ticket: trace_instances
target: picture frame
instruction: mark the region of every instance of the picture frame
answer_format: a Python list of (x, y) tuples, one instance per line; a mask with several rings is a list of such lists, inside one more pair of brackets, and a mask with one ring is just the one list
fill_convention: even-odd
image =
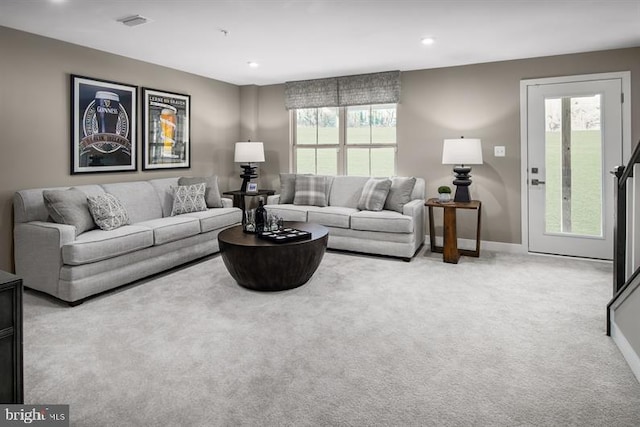
[(137, 171), (137, 100), (138, 86), (71, 74), (70, 79), (71, 110), (70, 115), (71, 136), (70, 149), (70, 174)]
[(258, 184), (256, 183), (248, 182), (247, 185), (246, 192), (249, 193), (257, 193), (258, 191)]
[(143, 161), (142, 170), (190, 168), (191, 149), (190, 136), (190, 95), (170, 92), (148, 88), (142, 88), (143, 107), (142, 112), (143, 131), (142, 135), (143, 141)]

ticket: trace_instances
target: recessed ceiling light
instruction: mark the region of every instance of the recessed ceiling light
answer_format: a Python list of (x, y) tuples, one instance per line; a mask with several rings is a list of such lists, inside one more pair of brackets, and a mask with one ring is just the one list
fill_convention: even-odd
[(435, 43), (435, 39), (431, 37), (425, 37), (421, 39), (421, 43), (424, 45), (431, 45)]
[(50, 0), (51, 3), (55, 3), (57, 4), (64, 3), (68, 0)]
[(248, 66), (252, 68), (256, 68), (260, 65), (258, 63), (253, 61), (249, 61), (248, 63), (247, 61)]

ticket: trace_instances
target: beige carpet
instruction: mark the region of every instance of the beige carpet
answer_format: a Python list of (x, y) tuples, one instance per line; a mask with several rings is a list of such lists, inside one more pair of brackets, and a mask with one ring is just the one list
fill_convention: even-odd
[(422, 251), (411, 263), (389, 259), (328, 252), (314, 277), (303, 287), (279, 293), (259, 293), (239, 288), (228, 274), (219, 256), (99, 297), (72, 309), (31, 291), (25, 294), (25, 403), (70, 403), (72, 425), (91, 426), (504, 426), (640, 426), (640, 386), (613, 342), (605, 334), (605, 306), (611, 294), (611, 264), (545, 257), (484, 252), (480, 259), (462, 258), (459, 265), (443, 264), (440, 257)]

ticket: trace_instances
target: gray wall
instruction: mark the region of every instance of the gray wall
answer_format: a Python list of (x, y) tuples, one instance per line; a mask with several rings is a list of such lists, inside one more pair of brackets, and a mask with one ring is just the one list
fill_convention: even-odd
[[(0, 269), (12, 271), (12, 196), (17, 189), (140, 180), (171, 176), (219, 174), (222, 189), (226, 190), (239, 186), (240, 180), (233, 164), (233, 143), (239, 139), (240, 99), (238, 86), (38, 36), (0, 27), (0, 126), (1, 132), (0, 143)], [(191, 95), (191, 138), (192, 146), (191, 169), (122, 173), (70, 175), (70, 132), (69, 127), (70, 95), (69, 74), (76, 74)]]
[[(0, 268), (12, 271), (12, 195), (18, 189), (146, 179), (167, 176), (219, 174), (222, 190), (239, 188), (241, 170), (233, 161), (233, 143), (244, 139), (264, 141), (266, 161), (259, 167), (260, 187), (279, 188), (278, 173), (289, 170), (289, 116), (284, 107), (284, 85), (241, 87), (66, 43), (0, 27), (0, 109), (0, 127), (2, 131), (0, 165)], [(461, 136), (482, 138), (485, 164), (473, 167), (472, 196), (483, 200), (483, 240), (520, 244), (520, 138), (519, 83), (521, 79), (628, 70), (632, 72), (633, 144), (640, 139), (640, 48), (588, 53), (428, 70), (402, 72), (402, 96), (398, 111), (398, 174), (423, 177), (427, 182), (427, 196), (434, 196), (437, 186), (452, 183), (451, 167), (440, 164), (442, 139)], [(69, 77), (70, 73), (190, 94), (192, 103), (192, 169), (186, 170), (78, 175), (69, 175)], [(473, 221), (460, 220), (459, 232), (462, 237), (473, 238)], [(493, 158), (494, 145), (506, 145), (507, 157)]]
[[(632, 139), (634, 147), (640, 138), (640, 48), (633, 48), (598, 52), (492, 63), (437, 69), (402, 72), (402, 100), (398, 107), (397, 131), (398, 139), (398, 174), (423, 177), (427, 183), (427, 195), (433, 198), (439, 185), (451, 185), (452, 177), (451, 166), (441, 165), (442, 139), (462, 136), (482, 138), (484, 164), (473, 166), (471, 196), (483, 201), (482, 240), (509, 243), (521, 243), (520, 80), (525, 79), (619, 71), (632, 71)], [(278, 172), (287, 171), (289, 143), (288, 114), (284, 107), (284, 85), (259, 87), (258, 136), (265, 144), (268, 154), (261, 179), (263, 184), (278, 188)], [(468, 220), (458, 220), (459, 237), (473, 238), (475, 224), (470, 211)], [(495, 145), (506, 146), (506, 157), (497, 158), (492, 154)]]

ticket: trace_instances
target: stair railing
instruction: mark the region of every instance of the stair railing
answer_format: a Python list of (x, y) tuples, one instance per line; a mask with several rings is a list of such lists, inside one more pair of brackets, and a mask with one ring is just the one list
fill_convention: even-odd
[[(611, 333), (610, 311), (611, 307), (640, 273), (640, 267), (627, 278), (626, 270), (627, 254), (627, 240), (629, 236), (627, 232), (628, 214), (628, 200), (627, 183), (630, 178), (633, 178), (633, 173), (634, 165), (640, 162), (640, 140), (635, 148), (630, 160), (627, 166), (617, 166), (611, 173), (615, 175), (617, 179), (615, 195), (614, 245), (613, 274), (613, 297), (607, 305), (607, 336)], [(637, 192), (636, 188), (633, 192)]]

